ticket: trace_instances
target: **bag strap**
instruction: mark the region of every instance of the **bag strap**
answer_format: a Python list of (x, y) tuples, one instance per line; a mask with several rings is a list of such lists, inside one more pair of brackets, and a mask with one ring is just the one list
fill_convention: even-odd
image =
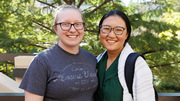
[[(135, 63), (138, 57), (140, 56), (145, 59), (144, 56), (139, 53), (133, 53), (129, 54), (126, 60), (125, 65), (125, 79), (129, 93), (132, 95), (132, 99), (133, 97), (133, 92), (132, 88), (133, 84), (134, 73), (135, 67)], [(155, 97), (155, 101), (158, 101), (158, 94), (154, 86), (153, 85), (154, 89)]]
[(133, 92), (132, 88), (134, 75), (135, 65), (136, 59), (140, 56), (142, 56), (144, 58), (140, 53), (132, 53), (130, 54), (129, 54), (126, 60), (125, 65), (125, 72), (124, 70), (125, 74), (125, 79), (129, 93), (132, 95), (133, 98)]

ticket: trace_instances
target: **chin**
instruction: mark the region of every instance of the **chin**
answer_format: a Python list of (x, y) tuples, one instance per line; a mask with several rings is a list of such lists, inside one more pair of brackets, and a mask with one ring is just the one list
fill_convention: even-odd
[(69, 46), (73, 47), (78, 46), (79, 46), (79, 43), (70, 43)]

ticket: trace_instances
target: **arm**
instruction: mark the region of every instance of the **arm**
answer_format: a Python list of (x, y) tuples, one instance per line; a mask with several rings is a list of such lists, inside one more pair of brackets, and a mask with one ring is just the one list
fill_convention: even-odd
[(19, 87), (24, 90), (25, 97), (25, 101), (43, 101), (46, 88), (46, 80), (47, 75), (46, 68), (43, 63), (42, 64), (36, 56), (26, 71), (26, 72), (23, 77), (23, 78)]
[(37, 95), (26, 91), (26, 90), (24, 91), (25, 95), (25, 101), (43, 101), (43, 96)]
[(133, 87), (134, 85), (133, 89), (134, 93), (133, 91), (134, 96), (135, 94), (134, 99), (136, 101), (155, 101), (155, 98), (153, 84), (153, 78), (152, 73), (146, 62), (143, 58), (139, 57), (138, 57), (136, 62), (135, 65), (135, 77)]

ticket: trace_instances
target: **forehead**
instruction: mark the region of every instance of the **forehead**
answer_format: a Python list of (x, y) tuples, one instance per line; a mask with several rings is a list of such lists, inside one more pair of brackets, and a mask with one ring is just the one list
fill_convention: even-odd
[(77, 10), (72, 8), (66, 8), (68, 9), (64, 9), (58, 12), (57, 16), (57, 20), (71, 20), (72, 21), (73, 20), (82, 21), (82, 17), (81, 13)]
[(122, 26), (126, 26), (124, 19), (123, 20), (120, 16), (116, 15), (112, 15), (108, 17), (103, 20), (102, 25), (109, 25)]

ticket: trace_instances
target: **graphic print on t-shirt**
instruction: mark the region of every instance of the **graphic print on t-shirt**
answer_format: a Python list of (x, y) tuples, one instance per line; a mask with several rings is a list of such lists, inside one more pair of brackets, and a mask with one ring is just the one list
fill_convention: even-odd
[(74, 62), (71, 64), (69, 64), (61, 70), (61, 73), (54, 73), (54, 76), (57, 78), (53, 79), (54, 84), (55, 83), (58, 82), (58, 84), (60, 84), (61, 86), (61, 83), (64, 87), (68, 87), (65, 89), (75, 91), (82, 91), (94, 89), (97, 85), (96, 80), (96, 73), (91, 69), (92, 67), (92, 65), (83, 63), (84, 62)]

